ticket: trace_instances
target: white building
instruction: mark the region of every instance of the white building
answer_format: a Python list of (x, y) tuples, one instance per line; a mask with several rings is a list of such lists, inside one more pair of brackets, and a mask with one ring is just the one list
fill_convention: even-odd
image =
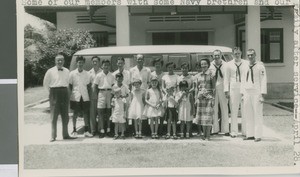
[(265, 64), (268, 77), (268, 98), (293, 98), (293, 31), (294, 15), (292, 6), (281, 7), (235, 6), (91, 6), (89, 7), (25, 7), (26, 12), (56, 24), (58, 29), (71, 28), (89, 30), (94, 36), (97, 41), (98, 46), (128, 45), (187, 44), (220, 45), (230, 47), (239, 46), (244, 52), (249, 48), (253, 48), (257, 51), (257, 55)]

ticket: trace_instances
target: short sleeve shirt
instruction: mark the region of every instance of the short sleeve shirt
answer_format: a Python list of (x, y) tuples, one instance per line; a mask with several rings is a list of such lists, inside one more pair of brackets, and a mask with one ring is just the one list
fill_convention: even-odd
[(175, 74), (171, 75), (167, 74), (163, 76), (162, 79), (165, 83), (166, 88), (168, 88), (172, 87), (176, 88), (177, 86), (178, 75)]
[(98, 88), (101, 89), (111, 89), (113, 84), (115, 83), (115, 77), (111, 74), (113, 73), (109, 72), (106, 74), (102, 71), (96, 75), (94, 82), (94, 84), (98, 85)]
[(127, 96), (130, 92), (127, 86), (123, 84), (121, 87), (120, 87), (116, 84), (114, 84), (112, 88), (112, 90), (117, 89), (115, 88), (120, 88), (121, 89), (121, 95), (123, 96)]
[(193, 83), (193, 79), (192, 75), (188, 75), (186, 76), (180, 75), (179, 77), (178, 75), (177, 84), (178, 86), (180, 82), (184, 80), (188, 82), (188, 88), (192, 88)]
[(142, 83), (141, 88), (147, 90), (148, 88), (148, 83), (150, 82), (151, 70), (149, 68), (145, 67), (144, 67), (140, 70), (139, 70), (136, 65), (135, 67), (134, 67), (130, 69), (130, 73), (131, 83), (135, 80), (133, 79), (141, 79)]
[(93, 68), (87, 72), (90, 74), (91, 78), (91, 82), (93, 83), (96, 76), (96, 75), (102, 71), (103, 70), (99, 68), (99, 70), (97, 72), (93, 69), (95, 68)]
[(72, 86), (72, 91), (71, 95), (70, 100), (73, 101), (79, 102), (82, 96), (83, 101), (89, 101), (89, 96), (87, 86), (88, 85), (91, 83), (91, 78), (87, 71), (83, 70), (82, 72), (79, 72), (77, 68), (76, 70), (71, 71), (69, 77), (69, 84), (73, 85)]

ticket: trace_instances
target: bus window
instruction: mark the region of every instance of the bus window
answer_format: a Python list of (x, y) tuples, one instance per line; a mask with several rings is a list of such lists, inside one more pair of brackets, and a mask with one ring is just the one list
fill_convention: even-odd
[(189, 67), (191, 67), (190, 59), (189, 54), (169, 54), (168, 59), (169, 63), (170, 61), (175, 63), (176, 66), (175, 71), (177, 70), (177, 71), (181, 70), (181, 64), (185, 62), (189, 64)]
[[(163, 55), (161, 54), (143, 54), (144, 58), (144, 66), (150, 68), (151, 71), (154, 71), (155, 69), (153, 65), (153, 61), (158, 58), (162, 59), (163, 61)], [(134, 65), (132, 66), (131, 67), (135, 66), (137, 64), (136, 59), (136, 55), (134, 55), (134, 59), (132, 63)]]
[[(89, 71), (91, 68), (92, 70), (93, 65), (91, 60), (93, 56), (83, 56), (85, 59), (84, 70)], [(77, 68), (76, 61), (76, 57), (78, 57), (74, 55), (72, 58), (69, 69), (71, 71)], [(106, 59), (111, 60), (111, 56), (98, 56), (100, 59), (100, 66), (101, 68), (101, 64), (104, 59)]]
[(211, 62), (213, 59), (212, 55), (206, 54), (197, 54), (197, 62), (200, 62), (201, 59), (206, 58), (208, 58)]

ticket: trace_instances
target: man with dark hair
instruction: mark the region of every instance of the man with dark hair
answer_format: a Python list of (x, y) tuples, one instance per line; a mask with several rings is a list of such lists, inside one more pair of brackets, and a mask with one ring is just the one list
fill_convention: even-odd
[(144, 67), (144, 56), (142, 54), (138, 54), (136, 57), (137, 63), (138, 64), (134, 67), (130, 69), (130, 75), (131, 83), (133, 83), (133, 80), (136, 79), (141, 79), (142, 81), (141, 89), (147, 90), (149, 86), (148, 83), (149, 85), (151, 75), (151, 71), (148, 67)]
[[(213, 59), (215, 59), (211, 62), (210, 69), (213, 71), (216, 82), (215, 87), (216, 85), (216, 91), (214, 109), (213, 130), (213, 134), (217, 134), (221, 129), (221, 133), (225, 134), (225, 136), (229, 136), (229, 128), (228, 107), (228, 100), (225, 95), (224, 90), (224, 80), (226, 72), (227, 64), (223, 59), (222, 61), (222, 52), (219, 50), (215, 50), (213, 53)], [(219, 116), (219, 110), (218, 106), (220, 103), (221, 117), (221, 128), (219, 125), (219, 119), (218, 114)]]
[[(97, 97), (98, 97), (97, 93), (96, 93), (91, 90), (90, 91), (90, 116), (90, 120), (91, 134), (95, 136), (97, 132)], [(101, 72), (102, 70), (100, 67), (100, 59), (98, 56), (94, 56), (90, 59), (92, 60), (93, 68), (89, 71), (88, 72), (91, 78), (91, 83), (93, 84), (95, 78), (97, 74)]]
[(71, 109), (73, 109), (73, 131), (72, 133), (76, 136), (77, 134), (76, 123), (79, 112), (83, 112), (84, 124), (85, 125), (84, 130), (84, 136), (87, 137), (92, 137), (92, 134), (89, 133), (89, 125), (90, 123), (88, 115), (89, 111), (89, 106), (90, 101), (89, 97), (88, 90), (90, 90), (91, 84), (91, 78), (87, 71), (84, 70), (83, 67), (85, 63), (85, 58), (79, 55), (76, 59), (77, 69), (74, 70), (70, 72), (69, 79), (69, 86), (71, 91), (71, 95), (70, 99)]
[(57, 55), (55, 58), (55, 64), (57, 65), (49, 69), (46, 73), (44, 77), (43, 86), (50, 92), (49, 97), (50, 106), (51, 128), (52, 130), (50, 142), (52, 142), (56, 140), (57, 134), (57, 122), (58, 116), (60, 113), (62, 120), (62, 129), (63, 129), (62, 133), (63, 139), (73, 139), (75, 138), (69, 136), (68, 129), (69, 115), (68, 117), (69, 95), (68, 89), (69, 81), (69, 71), (67, 68), (63, 67), (64, 63), (64, 57), (61, 55)]
[(241, 104), (242, 120), (242, 134), (245, 135), (245, 126), (246, 124), (245, 119), (243, 115), (243, 110), (241, 102), (241, 95), (240, 91), (241, 85), (241, 78), (244, 74), (248, 68), (249, 62), (241, 58), (241, 52), (239, 48), (235, 47), (233, 50), (233, 55), (234, 59), (228, 62), (228, 66), (226, 72), (224, 82), (224, 89), (226, 97), (230, 100), (231, 115), (231, 119), (230, 134), (232, 138), (236, 137), (238, 133), (238, 123), (237, 119), (238, 115), (238, 111)]
[(105, 137), (105, 126), (106, 128), (106, 135), (111, 137), (110, 121), (109, 119), (111, 115), (111, 96), (112, 87), (115, 82), (115, 78), (109, 70), (110, 70), (110, 61), (108, 60), (103, 60), (102, 63), (102, 69), (104, 70), (97, 74), (94, 80), (93, 91), (97, 93), (98, 97), (97, 109), (99, 118), (98, 125), (98, 130), (100, 133), (99, 138), (101, 138)]
[(244, 74), (242, 78), (241, 91), (243, 101), (244, 115), (246, 122), (246, 136), (243, 140), (253, 140), (256, 142), (262, 141), (261, 140), (263, 125), (263, 106), (264, 98), (267, 93), (267, 80), (266, 71), (263, 63), (256, 60), (256, 53), (254, 49), (249, 49), (247, 52), (247, 56), (249, 60), (249, 64), (247, 70)]

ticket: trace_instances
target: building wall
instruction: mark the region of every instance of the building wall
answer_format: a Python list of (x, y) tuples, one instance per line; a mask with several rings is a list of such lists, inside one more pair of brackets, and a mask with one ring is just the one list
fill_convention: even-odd
[[(102, 31), (112, 32), (116, 32), (116, 29), (114, 28), (101, 25), (93, 23), (85, 23), (77, 24), (76, 21), (76, 17), (78, 13), (83, 13), (81, 12), (57, 12), (57, 28), (60, 29), (68, 29), (68, 28), (84, 30), (101, 32)], [(97, 10), (102, 14), (105, 14), (107, 17), (107, 23), (111, 25), (115, 25), (116, 24), (115, 15), (115, 7), (104, 7)]]
[(290, 10), (290, 8), (286, 8), (281, 10), (283, 16), (282, 20), (275, 20), (263, 21), (261, 24), (261, 28), (283, 28), (283, 40), (284, 56), (283, 60), (284, 60), (283, 64), (266, 64), (266, 68), (268, 76), (268, 82), (273, 83), (286, 83), (293, 82), (293, 38), (294, 40), (293, 31), (294, 26), (293, 23), (294, 20), (293, 15), (293, 11)]
[(189, 30), (200, 31), (200, 30), (209, 32), (209, 44), (214, 45), (221, 45), (231, 47), (233, 47), (235, 43), (235, 38), (233, 37), (235, 33), (235, 27), (233, 23), (233, 15), (212, 15), (211, 21), (195, 22), (149, 22), (148, 17), (146, 16), (130, 16), (130, 45), (151, 45), (152, 43), (151, 32), (156, 31), (154, 32), (164, 31), (162, 32), (169, 31), (176, 31), (176, 32)]

